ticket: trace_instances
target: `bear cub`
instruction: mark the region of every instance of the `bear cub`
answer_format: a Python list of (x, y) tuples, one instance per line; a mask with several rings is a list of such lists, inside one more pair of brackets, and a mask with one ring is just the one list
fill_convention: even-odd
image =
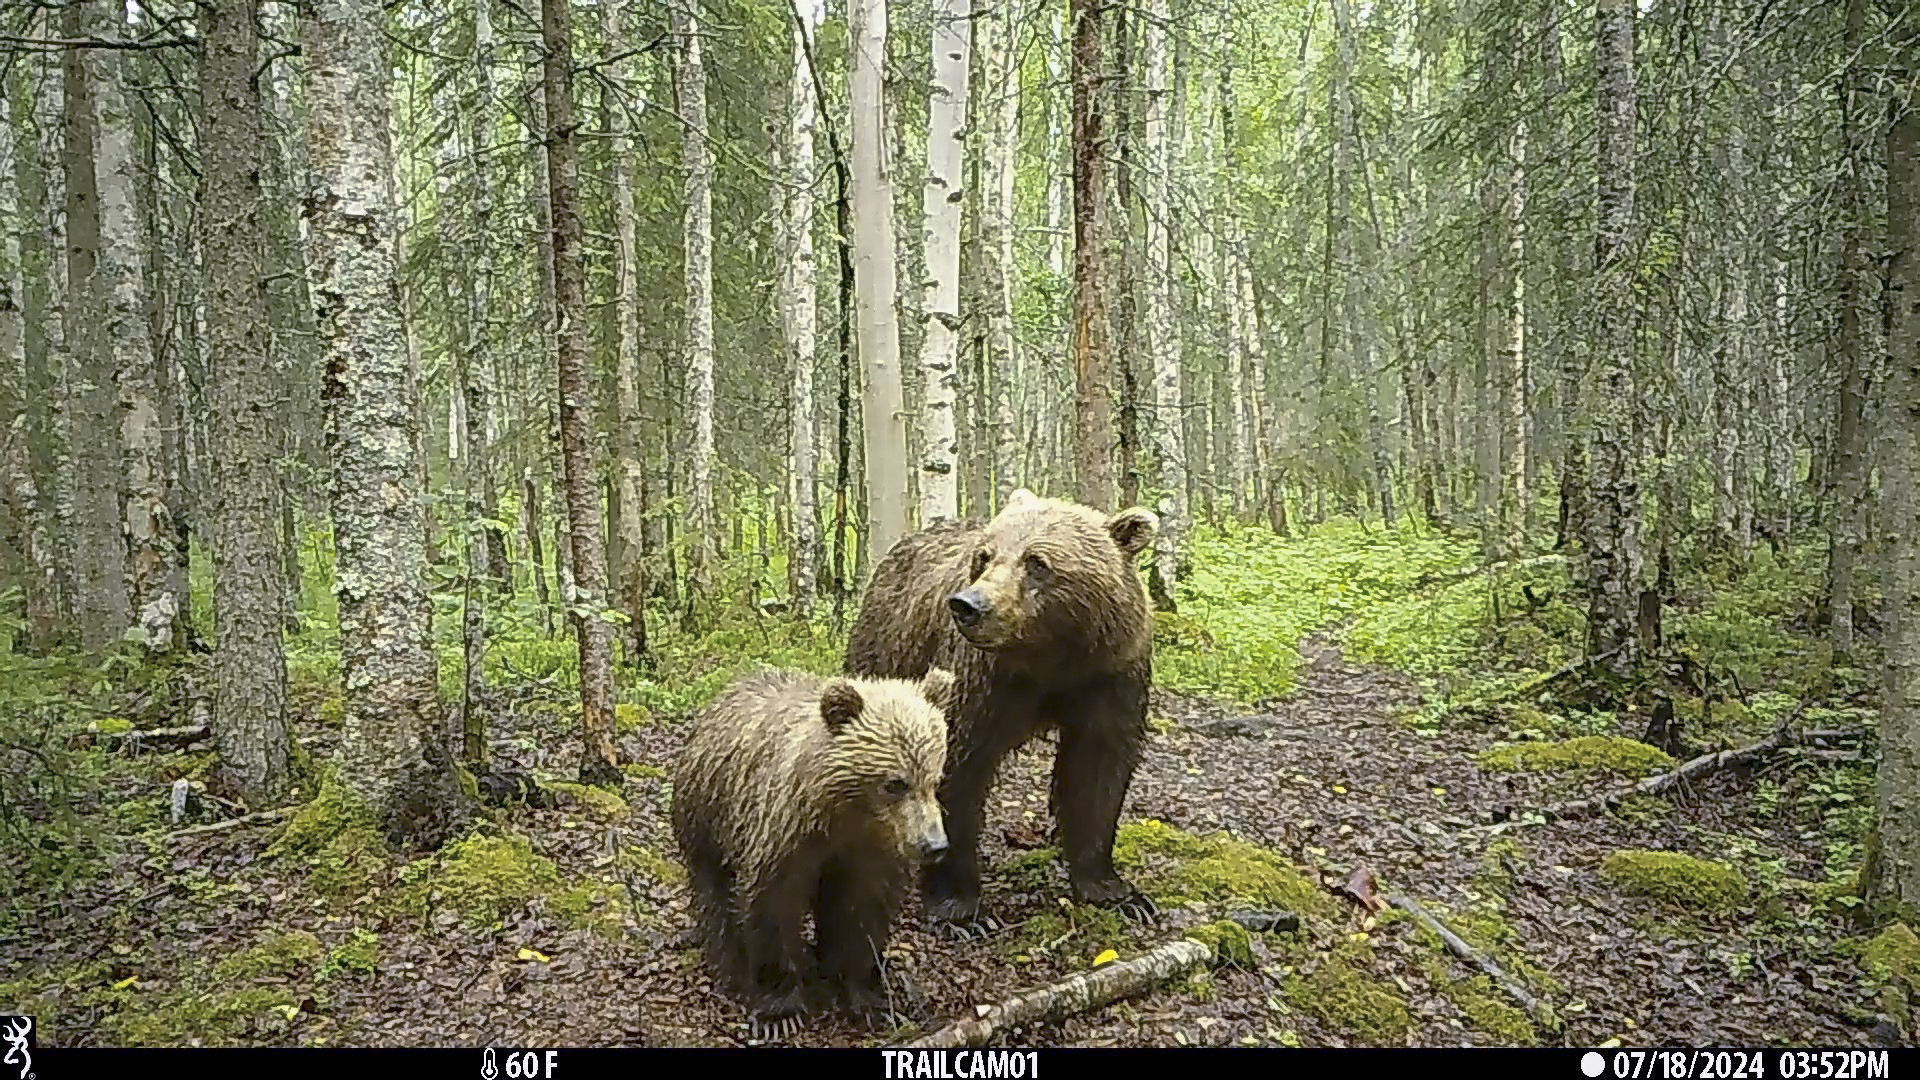
[[(936, 667), (915, 680), (818, 677), (795, 672), (765, 671), (738, 679), (700, 714), (673, 768), (672, 828), (688, 875), (694, 928), (718, 986), (748, 1005), (754, 1039), (785, 1038), (798, 1030), (814, 989), (833, 991), (852, 1016), (869, 1025), (885, 1015), (886, 1001), (878, 961), (903, 900), (912, 888), (915, 866), (938, 858), (948, 846), (937, 792), (944, 770), (954, 675)], [(815, 945), (810, 957), (803, 938), (803, 919), (813, 914)]]

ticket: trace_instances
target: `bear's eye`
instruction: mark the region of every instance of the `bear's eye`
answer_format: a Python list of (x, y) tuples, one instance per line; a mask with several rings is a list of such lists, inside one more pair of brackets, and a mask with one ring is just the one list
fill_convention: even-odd
[(895, 777), (888, 780), (884, 786), (886, 794), (897, 796), (906, 794), (911, 786), (905, 778)]
[(1029, 573), (1038, 580), (1043, 581), (1047, 580), (1052, 574), (1052, 569), (1048, 561), (1043, 557), (1037, 554), (1031, 554), (1026, 557), (1025, 562)]
[(983, 548), (977, 552), (973, 560), (971, 576), (976, 579), (984, 572), (991, 560), (991, 552)]

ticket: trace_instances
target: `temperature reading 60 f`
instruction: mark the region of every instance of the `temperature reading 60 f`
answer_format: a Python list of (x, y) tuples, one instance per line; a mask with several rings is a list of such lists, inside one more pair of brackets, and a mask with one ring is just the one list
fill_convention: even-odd
[(542, 1053), (533, 1051), (508, 1052), (504, 1054), (504, 1073), (509, 1080), (553, 1080), (557, 1061), (557, 1050), (547, 1050)]

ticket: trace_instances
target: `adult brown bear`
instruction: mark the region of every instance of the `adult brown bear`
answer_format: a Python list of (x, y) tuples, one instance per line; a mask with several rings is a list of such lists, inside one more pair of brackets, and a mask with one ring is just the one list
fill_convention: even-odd
[(880, 561), (850, 636), (846, 672), (861, 677), (918, 678), (934, 667), (947, 668), (958, 678), (949, 716), (948, 770), (939, 792), (950, 848), (922, 879), (927, 914), (967, 934), (993, 925), (980, 912), (979, 840), (988, 788), (1004, 757), (1046, 729), (1059, 732), (1050, 797), (1075, 899), (1118, 909), (1132, 918), (1152, 918), (1156, 906), (1114, 870), (1112, 852), (1119, 815), (1147, 736), (1147, 697), (1152, 671), (1152, 617), (1135, 561), (1159, 528), (1157, 515), (1137, 506), (1109, 516), (1076, 503), (1039, 497), (1022, 488), (990, 522), (945, 522), (904, 538)]

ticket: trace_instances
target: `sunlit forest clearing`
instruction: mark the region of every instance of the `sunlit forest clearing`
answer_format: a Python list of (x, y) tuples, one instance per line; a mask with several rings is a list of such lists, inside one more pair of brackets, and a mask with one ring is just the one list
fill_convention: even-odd
[(1658, 0), (817, 2), (48, 0), (0, 11), (0, 1013), (33, 1015), (50, 1046), (737, 1046), (755, 1040), (689, 935), (688, 870), (669, 825), (675, 760), (700, 712), (738, 678), (769, 667), (839, 676), (875, 564), (914, 530), (1002, 513), (1023, 490), (1158, 522), (1137, 566), (1153, 609), (1149, 738), (1122, 807), (1113, 865), (1160, 909), (1150, 920), (1075, 899), (1049, 795), (1056, 736), (1018, 749), (987, 796), (982, 936), (948, 933), (910, 901), (880, 960), (891, 1016), (875, 1027), (823, 1010), (784, 1041), (807, 1047), (936, 1040), (1012, 996), (1198, 941), (1205, 958), (991, 1036), (1016, 1046), (1912, 1045), (1920, 1028), (1920, 215), (1920, 11), (1903, 1)]

